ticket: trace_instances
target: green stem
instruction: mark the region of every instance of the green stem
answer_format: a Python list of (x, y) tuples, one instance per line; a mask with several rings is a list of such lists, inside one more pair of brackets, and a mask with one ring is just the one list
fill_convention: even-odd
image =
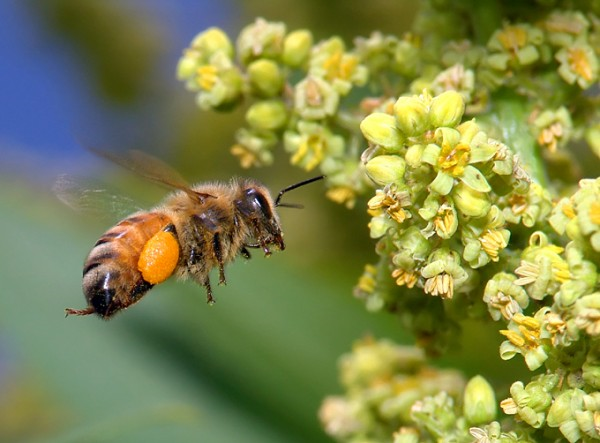
[(478, 44), (485, 45), (493, 32), (501, 27), (504, 14), (502, 8), (501, 2), (494, 0), (485, 1), (477, 0), (465, 0), (462, 5), (469, 15), (473, 34), (473, 41)]
[(527, 98), (505, 90), (499, 93), (494, 94), (492, 99), (493, 107), (491, 114), (487, 119), (490, 125), (500, 132), (501, 141), (511, 148), (519, 157), (527, 172), (532, 176), (533, 180), (544, 187), (548, 187), (548, 178), (540, 152), (539, 147), (534, 137), (531, 133), (527, 121), (531, 112), (531, 108), (527, 102)]

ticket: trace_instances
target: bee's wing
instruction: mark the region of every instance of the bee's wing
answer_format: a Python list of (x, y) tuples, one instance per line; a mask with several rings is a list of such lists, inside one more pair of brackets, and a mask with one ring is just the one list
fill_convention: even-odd
[(140, 206), (131, 198), (110, 191), (87, 180), (80, 179), (64, 174), (57, 177), (53, 185), (52, 189), (54, 193), (61, 202), (75, 211), (95, 218), (108, 219), (122, 219), (134, 212), (141, 210)]
[(87, 147), (87, 149), (95, 154), (127, 169), (145, 178), (160, 184), (187, 192), (191, 192), (189, 183), (173, 168), (169, 165), (161, 160), (147, 153), (137, 150), (128, 150), (122, 153), (108, 152), (100, 149)]

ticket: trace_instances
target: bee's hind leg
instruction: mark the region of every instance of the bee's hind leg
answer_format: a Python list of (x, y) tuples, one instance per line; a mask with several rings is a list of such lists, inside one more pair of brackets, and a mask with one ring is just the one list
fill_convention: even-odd
[(210, 282), (208, 275), (204, 280), (203, 285), (206, 289), (207, 297), (207, 304), (212, 305), (215, 303), (215, 299), (214, 299)]

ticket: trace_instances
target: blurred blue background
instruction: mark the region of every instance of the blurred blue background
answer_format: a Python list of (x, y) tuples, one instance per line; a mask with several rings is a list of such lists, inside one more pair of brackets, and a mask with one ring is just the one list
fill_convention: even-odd
[(288, 29), (310, 28), (318, 40), (338, 33), (349, 43), (354, 36), (368, 34), (374, 29), (399, 34), (409, 26), (413, 6), (381, 0), (365, 3), (358, 0), (329, 2), (180, 0), (4, 0), (0, 2), (1, 71), (0, 144), (0, 442), (193, 442), (283, 442), (327, 441), (316, 418), (322, 397), (338, 391), (336, 360), (356, 340), (370, 333), (403, 341), (393, 317), (369, 315), (352, 296), (352, 288), (365, 263), (374, 259), (363, 210), (350, 212), (325, 200), (321, 186), (298, 190), (293, 199), (304, 204), (304, 211), (282, 213), (288, 249), (266, 261), (258, 254), (248, 263), (235, 263), (227, 269), (228, 286), (215, 288), (216, 306), (206, 307), (204, 290), (192, 284), (170, 281), (153, 290), (139, 305), (107, 323), (91, 317), (64, 318), (64, 308), (85, 306), (80, 286), (82, 262), (97, 238), (116, 220), (113, 213), (101, 217), (78, 214), (61, 204), (50, 189), (58, 174), (68, 173), (152, 205), (165, 193), (90, 155), (84, 145), (110, 149), (144, 149), (170, 162), (192, 180), (227, 179), (232, 175), (249, 173), (276, 189), (307, 177), (281, 154), (272, 168), (244, 172), (228, 153), (235, 129), (243, 123), (243, 110), (227, 114), (200, 113), (192, 96), (175, 80), (174, 69), (181, 53), (195, 35), (209, 26), (220, 26), (234, 38), (241, 28), (259, 16), (287, 22)]

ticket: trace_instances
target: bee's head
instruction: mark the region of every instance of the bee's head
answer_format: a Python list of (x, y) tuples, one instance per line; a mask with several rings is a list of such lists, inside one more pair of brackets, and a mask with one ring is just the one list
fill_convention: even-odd
[(269, 245), (275, 245), (282, 251), (285, 247), (278, 216), (275, 210), (275, 204), (268, 190), (263, 186), (254, 182), (242, 187), (238, 198), (236, 201), (236, 207), (238, 212), (245, 223), (250, 229), (258, 243), (256, 246), (262, 248), (267, 255), (270, 254)]
[(276, 200), (273, 200), (267, 188), (255, 181), (248, 181), (242, 184), (239, 196), (236, 200), (236, 207), (241, 217), (249, 227), (258, 242), (257, 247), (261, 247), (268, 256), (270, 252), (268, 245), (274, 244), (282, 251), (285, 247), (279, 219), (275, 208), (280, 206), (287, 207), (302, 207), (298, 205), (281, 203), (281, 199), (284, 194), (289, 191), (324, 178), (324, 176), (318, 176), (287, 187), (279, 192)]

